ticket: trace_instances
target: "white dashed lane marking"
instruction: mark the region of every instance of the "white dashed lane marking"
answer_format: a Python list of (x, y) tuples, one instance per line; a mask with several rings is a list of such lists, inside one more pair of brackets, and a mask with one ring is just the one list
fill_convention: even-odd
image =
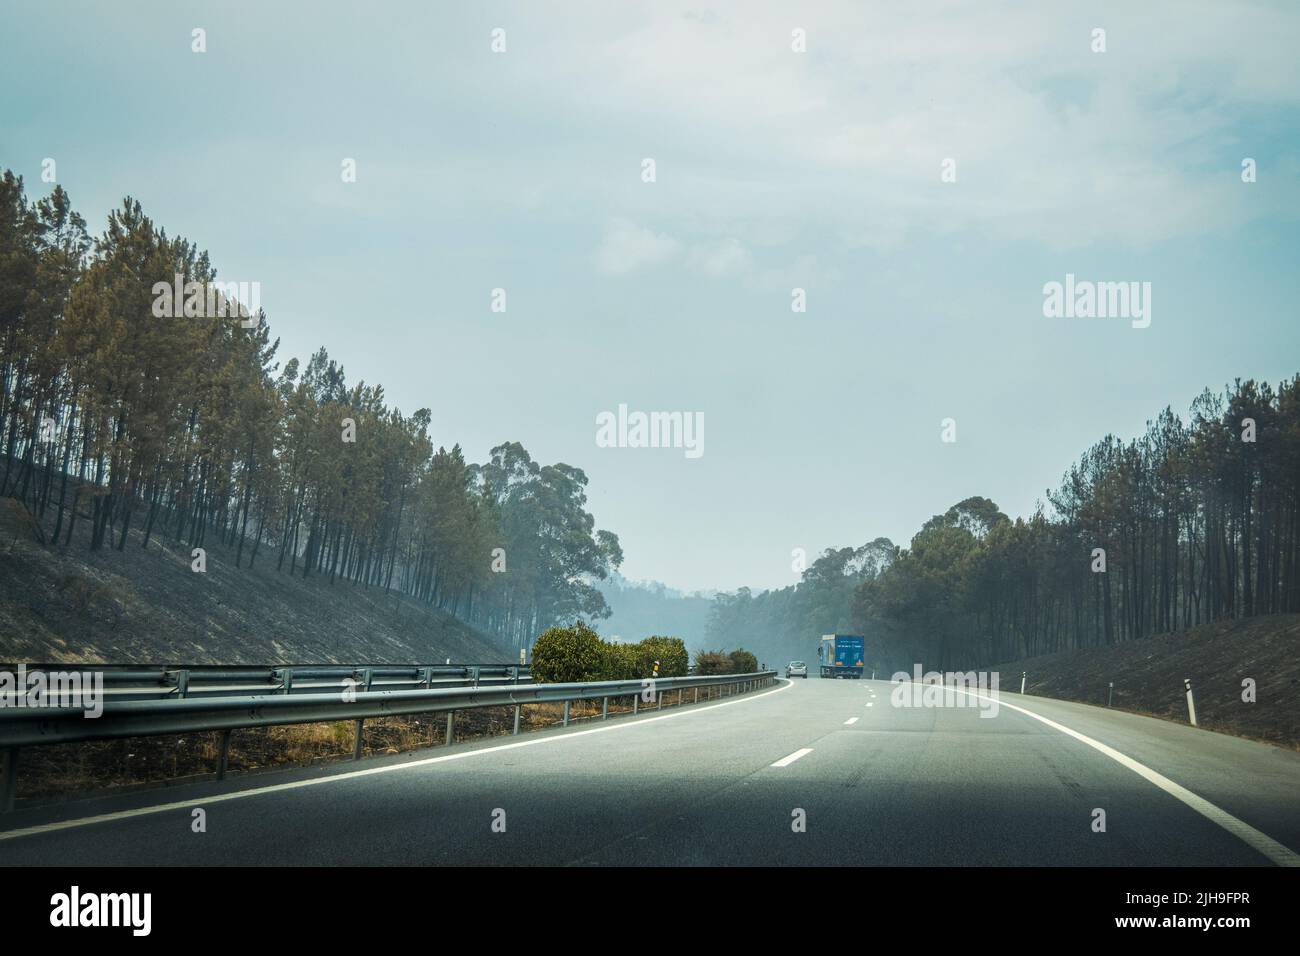
[(812, 752), (812, 748), (802, 748), (770, 765), (774, 768), (782, 768), (789, 765)]

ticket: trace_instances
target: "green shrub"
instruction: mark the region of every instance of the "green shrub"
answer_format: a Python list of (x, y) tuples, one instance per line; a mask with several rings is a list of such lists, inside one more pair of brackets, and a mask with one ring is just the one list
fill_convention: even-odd
[(607, 646), (595, 631), (580, 620), (570, 627), (560, 626), (549, 628), (537, 638), (532, 651), (531, 675), (536, 682), (561, 683), (598, 680), (603, 679), (609, 665)]
[(700, 675), (714, 675), (730, 673), (733, 665), (731, 659), (720, 651), (701, 651), (696, 654), (695, 661), (696, 673)]
[(602, 679), (607, 680), (632, 680), (640, 677), (640, 668), (638, 646), (627, 644), (613, 643), (604, 645), (603, 652), (606, 663)]
[(684, 643), (681, 639), (663, 636), (650, 636), (636, 645), (642, 672), (639, 677), (652, 676), (654, 672), (654, 661), (659, 660), (659, 677), (673, 677), (686, 676), (689, 663), (689, 656)]
[(728, 656), (732, 665), (731, 672), (736, 673), (755, 673), (758, 669), (758, 662), (756, 656), (750, 652), (743, 649), (737, 649)]
[(752, 673), (758, 671), (758, 663), (755, 655), (743, 649), (738, 649), (729, 653), (721, 651), (702, 651), (697, 653), (695, 658), (696, 674), (707, 675), (742, 673)]
[(686, 676), (689, 657), (682, 639), (654, 635), (636, 644), (607, 643), (581, 620), (570, 627), (552, 627), (539, 636), (533, 648), (531, 673), (535, 681), (548, 683), (607, 680), (636, 680), (653, 676), (655, 660), (660, 661), (659, 677)]

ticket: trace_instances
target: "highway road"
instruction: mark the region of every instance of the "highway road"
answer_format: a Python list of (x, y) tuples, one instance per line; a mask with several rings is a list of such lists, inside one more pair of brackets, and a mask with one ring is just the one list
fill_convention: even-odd
[[(888, 682), (813, 679), (726, 701), (368, 761), (21, 810), (0, 821), (0, 865), (449, 865), (453, 864), (642, 865), (1297, 865), (1300, 842), (1300, 753), (1101, 708), (1004, 693), (996, 717), (981, 717), (979, 707), (906, 708), (893, 706)], [(196, 806), (206, 815), (206, 832), (193, 832)], [(1105, 832), (1093, 830), (1098, 808), (1105, 811)]]

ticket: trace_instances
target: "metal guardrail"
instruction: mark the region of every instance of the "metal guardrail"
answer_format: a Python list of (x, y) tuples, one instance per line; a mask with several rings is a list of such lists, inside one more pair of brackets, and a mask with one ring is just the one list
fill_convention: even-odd
[[(365, 691), (470, 686), (530, 681), (528, 665), (492, 664), (396, 665), (349, 665), (315, 664), (265, 666), (177, 665), (24, 664), (26, 672), (102, 673), (104, 700), (130, 700), (208, 697), (269, 693), (288, 694), (317, 693), (352, 686)], [(0, 672), (15, 672), (19, 665), (0, 664)]]
[(424, 687), (406, 690), (356, 690), (352, 693), (290, 692), (294, 686), (292, 675), (285, 692), (236, 696), (171, 696), (164, 699), (107, 700), (99, 718), (87, 717), (83, 709), (71, 707), (0, 707), (0, 749), (5, 759), (0, 778), (0, 812), (12, 810), (15, 793), (19, 748), (52, 744), (222, 730), (217, 769), (218, 780), (225, 778), (231, 731), (238, 729), (345, 720), (355, 720), (354, 760), (361, 757), (365, 719), (424, 713), (447, 713), (445, 745), (454, 743), (455, 714), (458, 710), (514, 706), (513, 734), (519, 734), (522, 705), (563, 702), (562, 726), (568, 726), (572, 701), (602, 700), (601, 720), (609, 718), (609, 700), (631, 696), (634, 715), (647, 692), (660, 707), (663, 696), (677, 692), (676, 706), (684, 703), (687, 690), (698, 704), (702, 689), (709, 698), (733, 695), (771, 685), (777, 677), (775, 670), (751, 673), (601, 682), (483, 684), (465, 687)]

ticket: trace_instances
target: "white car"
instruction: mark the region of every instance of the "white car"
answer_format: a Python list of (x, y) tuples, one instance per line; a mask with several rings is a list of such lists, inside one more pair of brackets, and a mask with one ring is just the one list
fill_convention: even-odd
[(792, 661), (787, 664), (786, 675), (787, 678), (798, 676), (807, 679), (808, 675), (807, 663), (801, 661)]

